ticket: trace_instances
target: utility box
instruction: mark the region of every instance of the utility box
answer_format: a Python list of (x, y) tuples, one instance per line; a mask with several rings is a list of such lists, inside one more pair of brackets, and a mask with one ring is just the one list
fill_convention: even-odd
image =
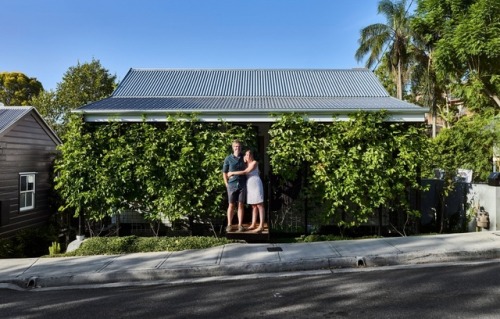
[(500, 186), (500, 172), (493, 172), (489, 175), (488, 180), (488, 185), (493, 186)]

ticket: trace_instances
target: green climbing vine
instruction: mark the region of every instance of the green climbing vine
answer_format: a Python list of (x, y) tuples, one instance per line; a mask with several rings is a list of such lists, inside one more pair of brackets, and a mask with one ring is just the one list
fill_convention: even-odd
[[(427, 157), (427, 139), (423, 130), (415, 126), (386, 122), (387, 112), (374, 113), (360, 112), (352, 115), (348, 121), (336, 121), (332, 123), (318, 123), (306, 120), (303, 115), (293, 114), (282, 116), (270, 129), (270, 142), (268, 152), (273, 172), (281, 176), (286, 180), (294, 180), (300, 177), (304, 179), (306, 187), (300, 190), (307, 193), (321, 192), (325, 219), (334, 219), (339, 225), (354, 226), (367, 221), (379, 208), (388, 208), (401, 210), (408, 214), (418, 214), (411, 210), (408, 200), (409, 189), (419, 189), (418, 178), (419, 168)], [(300, 168), (307, 164), (307, 174)]]
[(232, 139), (239, 138), (247, 145), (254, 146), (251, 142), (256, 140), (255, 133), (250, 127), (231, 125), (227, 123), (201, 123), (193, 116), (170, 116), (166, 123), (123, 123), (111, 121), (103, 124), (85, 123), (79, 116), (73, 116), (69, 125), (65, 143), (60, 147), (61, 155), (54, 165), (57, 173), (56, 187), (64, 202), (60, 210), (73, 209), (75, 217), (83, 213), (86, 219), (98, 221), (108, 216), (114, 216), (128, 210), (139, 211), (149, 222), (157, 222), (162, 219), (176, 220), (182, 217), (190, 217), (191, 220), (212, 218), (222, 216), (224, 212), (221, 207), (225, 190), (221, 174), (222, 161), (229, 153)]

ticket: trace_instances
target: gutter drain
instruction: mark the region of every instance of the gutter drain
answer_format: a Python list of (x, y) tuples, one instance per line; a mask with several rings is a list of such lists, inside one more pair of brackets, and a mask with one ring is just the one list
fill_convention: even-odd
[(357, 267), (364, 267), (366, 266), (365, 261), (363, 257), (357, 257)]
[(28, 281), (26, 287), (29, 288), (36, 288), (36, 285), (37, 277), (31, 277)]

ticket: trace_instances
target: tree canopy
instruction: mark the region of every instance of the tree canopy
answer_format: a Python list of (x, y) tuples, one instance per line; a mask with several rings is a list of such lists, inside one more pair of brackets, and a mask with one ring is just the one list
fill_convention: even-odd
[(408, 56), (410, 41), (410, 18), (405, 0), (396, 1), (386, 0), (381, 0), (378, 5), (378, 13), (384, 15), (386, 19), (386, 23), (378, 23), (367, 26), (360, 31), (359, 46), (355, 54), (356, 59), (360, 61), (367, 55), (366, 67), (370, 68), (379, 63), (382, 58), (385, 58), (390, 72), (394, 75), (394, 79), (396, 84), (396, 95), (399, 99), (403, 99), (403, 92), (405, 83), (404, 78), (408, 63)]
[(0, 102), (7, 106), (28, 106), (32, 104), (32, 98), (39, 94), (43, 89), (42, 84), (35, 78), (31, 78), (20, 72), (0, 72)]
[(78, 62), (77, 65), (69, 68), (64, 75), (62, 81), (58, 83), (55, 91), (43, 91), (37, 97), (33, 98), (33, 104), (45, 119), (56, 131), (59, 135), (64, 136), (70, 112), (75, 109), (88, 103), (97, 101), (111, 95), (117, 84), (115, 75), (111, 75), (108, 70), (101, 65), (100, 61), (93, 58), (91, 62), (83, 63)]
[(62, 81), (57, 84), (56, 95), (56, 108), (58, 111), (57, 120), (63, 128), (67, 122), (70, 111), (86, 104), (100, 100), (111, 95), (117, 84), (115, 75), (111, 75), (108, 70), (103, 67), (99, 60), (93, 59), (91, 62), (81, 64), (79, 61), (76, 66), (70, 67), (64, 75)]
[(99, 60), (93, 59), (91, 62), (81, 64), (79, 61), (76, 66), (70, 67), (65, 73), (61, 82), (57, 84), (57, 97), (58, 103), (62, 105), (67, 109), (73, 109), (97, 101), (110, 95), (116, 87), (116, 76), (109, 73), (109, 71), (102, 66)]
[(487, 117), (475, 116), (473, 117), (462, 117), (453, 127), (443, 129), (437, 137), (431, 141), (430, 157), (426, 163), (427, 176), (432, 175), (432, 170), (437, 168), (442, 169), (446, 172), (446, 178), (450, 184), (455, 179), (456, 175), (457, 169), (469, 169), (473, 171), (473, 182), (485, 182), (492, 169), (493, 146), (500, 141), (500, 120), (493, 117)]
[(463, 99), (468, 109), (480, 112), (486, 112), (492, 107), (500, 107), (500, 100), (498, 96), (500, 92), (500, 1), (494, 0), (420, 0), (416, 9), (415, 29), (421, 33), (428, 43), (433, 45), (435, 52), (433, 57), (437, 76), (441, 82), (447, 83), (451, 94)]
[(434, 118), (439, 115), (448, 128), (463, 115), (463, 110), (449, 101), (461, 100), (458, 105), (476, 113), (499, 113), (500, 103), (500, 2), (496, 0), (416, 0), (416, 10), (412, 13), (408, 2), (404, 0), (380, 0), (377, 11), (384, 16), (387, 22), (370, 25), (360, 30), (359, 47), (354, 56), (360, 61), (367, 56), (366, 67), (376, 66), (376, 71), (389, 92), (400, 98), (405, 98), (430, 108)]

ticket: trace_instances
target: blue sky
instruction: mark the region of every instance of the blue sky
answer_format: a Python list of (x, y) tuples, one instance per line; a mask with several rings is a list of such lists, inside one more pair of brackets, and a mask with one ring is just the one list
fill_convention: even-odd
[(69, 67), (96, 59), (100, 60), (102, 66), (121, 80), (130, 68), (326, 68), (339, 69), (363, 67), (363, 63), (358, 64), (354, 57), (358, 44), (359, 32), (363, 27), (378, 22), (385, 22), (384, 17), (377, 14), (377, 0), (127, 0), (0, 0), (0, 18), (2, 25), (0, 56), (0, 72), (21, 72), (40, 81), (46, 90), (55, 89)]

